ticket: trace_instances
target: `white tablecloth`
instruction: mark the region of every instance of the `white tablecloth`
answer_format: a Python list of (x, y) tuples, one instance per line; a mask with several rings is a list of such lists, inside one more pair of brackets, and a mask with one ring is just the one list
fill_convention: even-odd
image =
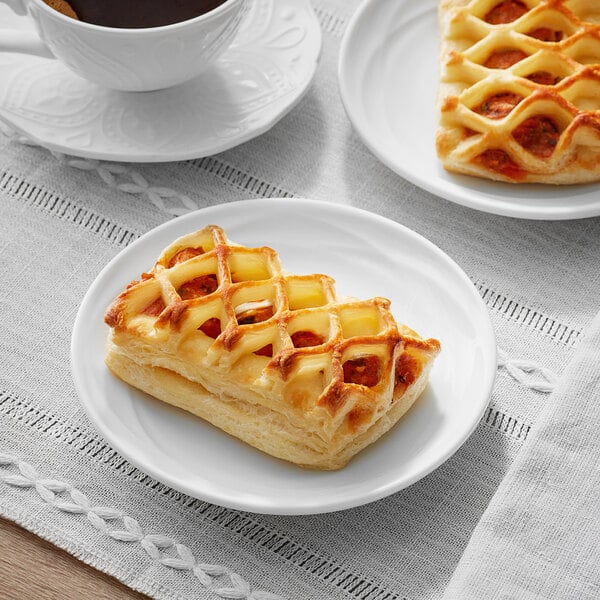
[[(336, 75), (339, 45), (357, 1), (319, 0), (313, 3), (323, 30), (323, 52), (314, 83), (299, 105), (262, 137), (209, 158), (162, 164), (111, 164), (55, 154), (22, 140), (7, 129), (0, 136), (1, 267), (0, 372), (0, 513), (134, 588), (159, 599), (224, 598), (342, 600), (509, 598), (576, 600), (599, 597), (598, 549), (598, 443), (594, 432), (600, 420), (598, 370), (600, 335), (594, 318), (600, 309), (600, 218), (558, 222), (521, 220), (478, 212), (440, 199), (403, 180), (378, 161), (358, 139), (340, 103)], [(354, 509), (314, 516), (288, 517), (241, 513), (184, 496), (138, 471), (106, 444), (82, 411), (71, 380), (69, 354), (71, 329), (81, 298), (104, 265), (137, 236), (186, 210), (251, 198), (295, 196), (360, 207), (404, 224), (437, 244), (465, 270), (488, 307), (497, 336), (501, 359), (490, 405), (474, 434), (446, 463), (416, 484), (383, 500)]]

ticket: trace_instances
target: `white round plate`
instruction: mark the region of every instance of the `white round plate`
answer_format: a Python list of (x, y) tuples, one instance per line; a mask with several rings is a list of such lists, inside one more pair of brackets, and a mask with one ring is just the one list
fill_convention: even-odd
[[(310, 514), (349, 508), (387, 496), (419, 480), (451, 456), (475, 429), (488, 403), (496, 371), (496, 346), (488, 312), (471, 281), (446, 254), (416, 233), (392, 221), (359, 209), (309, 200), (261, 199), (219, 205), (184, 215), (150, 231), (120, 253), (100, 273), (83, 300), (75, 322), (72, 340), (72, 368), (76, 387), (86, 411), (106, 440), (134, 465), (157, 480), (194, 497), (225, 507), (270, 514)], [(393, 430), (353, 459), (344, 469), (330, 473), (306, 470), (268, 456), (187, 413), (171, 407), (133, 389), (111, 375), (103, 363), (108, 329), (102, 319), (107, 306), (127, 283), (152, 267), (160, 252), (176, 238), (209, 224), (221, 225), (233, 241), (250, 246), (268, 245), (279, 252), (284, 269), (301, 274), (323, 272), (336, 278), (338, 294), (367, 298), (378, 294), (390, 298), (395, 316), (427, 337), (438, 337), (443, 349), (435, 364), (427, 391)]]
[(521, 218), (547, 220), (575, 219), (600, 215), (600, 183), (573, 186), (525, 185), (495, 182), (447, 173), (441, 166), (435, 152), (435, 130), (437, 123), (436, 101), (438, 78), (438, 47), (437, 0), (366, 0), (361, 4), (348, 25), (341, 47), (338, 72), (341, 96), (348, 116), (359, 136), (376, 157), (392, 170), (421, 188), (453, 202), (485, 212)]
[[(117, 92), (101, 88), (78, 77), (56, 60), (0, 51), (0, 119), (33, 141), (51, 150), (82, 157), (115, 161), (142, 162), (159, 162), (183, 160), (210, 155), (226, 150), (264, 133), (299, 102), (311, 83), (317, 66), (321, 48), (321, 30), (309, 0), (250, 0), (249, 12), (233, 44), (208, 71), (191, 81), (169, 89), (143, 93)], [(24, 35), (32, 35), (33, 26), (26, 17), (17, 17), (4, 5), (0, 5), (0, 28), (21, 30)]]

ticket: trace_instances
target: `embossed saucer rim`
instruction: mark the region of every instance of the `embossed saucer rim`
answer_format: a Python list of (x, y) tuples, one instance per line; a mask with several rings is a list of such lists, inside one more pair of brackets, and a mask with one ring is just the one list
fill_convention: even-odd
[[(109, 161), (146, 163), (178, 161), (204, 157), (228, 150), (264, 134), (297, 105), (309, 89), (315, 74), (321, 53), (322, 35), (318, 20), (309, 0), (252, 0), (249, 12), (265, 9), (270, 13), (275, 9), (292, 9), (291, 23), (302, 25), (306, 30), (296, 53), (302, 56), (302, 70), (293, 72), (297, 65), (290, 65), (275, 56), (277, 49), (269, 48), (263, 36), (257, 36), (236, 48), (236, 41), (245, 36), (246, 28), (242, 27), (231, 49), (226, 51), (220, 61), (228, 60), (231, 54), (243, 50), (246, 57), (249, 51), (272, 57), (274, 62), (287, 76), (288, 88), (270, 103), (258, 106), (250, 106), (241, 117), (240, 104), (229, 105), (226, 98), (218, 95), (228, 93), (226, 80), (222, 90), (217, 90), (214, 105), (218, 107), (222, 121), (221, 128), (209, 135), (198, 135), (194, 139), (181, 142), (172, 139), (168, 141), (152, 139), (151, 134), (143, 143), (138, 139), (130, 144), (122, 140), (96, 140), (86, 147), (69, 141), (76, 138), (66, 127), (52, 122), (44, 123), (10, 110), (6, 104), (0, 87), (0, 121), (30, 142), (46, 148), (51, 151), (84, 158)], [(160, 107), (160, 116), (181, 121), (190, 116), (174, 107), (194, 108), (197, 112), (182, 125), (189, 137), (202, 120), (214, 123), (214, 115), (198, 112), (198, 90), (207, 91), (201, 84), (202, 78), (211, 77), (223, 80), (226, 70), (217, 65), (191, 82), (170, 89), (141, 93), (124, 93), (101, 89), (79, 78), (51, 59), (40, 57), (0, 52), (0, 69), (3, 55), (17, 58), (14, 72), (27, 64), (41, 69), (48, 64), (77, 85), (77, 94), (82, 94), (88, 102), (114, 109), (126, 105), (151, 133), (157, 118), (156, 107)], [(27, 17), (18, 17), (5, 6), (0, 4), (0, 29), (15, 29), (26, 35), (33, 35), (33, 26)], [(61, 102), (68, 108), (68, 103), (57, 92), (54, 98), (44, 98), (44, 102), (54, 101)], [(93, 129), (91, 125), (77, 133), (83, 136)], [(275, 26), (269, 22), (258, 22), (268, 30)], [(150, 101), (154, 110), (143, 112)], [(227, 117), (232, 126), (226, 129), (224, 122)], [(139, 105), (132, 100), (136, 95), (140, 98)], [(278, 30), (272, 32), (276, 37)]]

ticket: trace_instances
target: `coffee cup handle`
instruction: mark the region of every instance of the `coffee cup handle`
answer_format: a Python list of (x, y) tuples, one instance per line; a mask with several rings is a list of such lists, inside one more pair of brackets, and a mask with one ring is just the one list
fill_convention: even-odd
[[(52, 53), (35, 32), (29, 31), (6, 29), (0, 29), (0, 52), (14, 52), (37, 55), (50, 58), (54, 58)], [(0, 4), (5, 4), (17, 15), (22, 16), (27, 14), (26, 4), (24, 0), (0, 0)]]

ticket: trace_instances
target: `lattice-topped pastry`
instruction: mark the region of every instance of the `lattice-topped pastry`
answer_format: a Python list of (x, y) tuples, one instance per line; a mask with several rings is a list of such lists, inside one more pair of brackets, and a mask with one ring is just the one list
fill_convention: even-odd
[(244, 247), (229, 241), (221, 228), (212, 225), (177, 240), (164, 251), (152, 269), (133, 282), (114, 301), (104, 317), (111, 330), (106, 362), (111, 371), (124, 381), (168, 403), (191, 412), (265, 452), (306, 467), (335, 470), (393, 426), (423, 391), (440, 344), (436, 339), (424, 339), (404, 325), (397, 325), (389, 309), (390, 301), (379, 297), (368, 300), (337, 299), (333, 279), (323, 274), (299, 275), (284, 272), (274, 249)]
[(595, 0), (442, 0), (439, 8), (441, 45), (438, 105), (440, 117), (436, 142), (438, 155), (444, 167), (450, 171), (510, 182), (536, 182), (567, 184), (600, 180), (600, 3)]

